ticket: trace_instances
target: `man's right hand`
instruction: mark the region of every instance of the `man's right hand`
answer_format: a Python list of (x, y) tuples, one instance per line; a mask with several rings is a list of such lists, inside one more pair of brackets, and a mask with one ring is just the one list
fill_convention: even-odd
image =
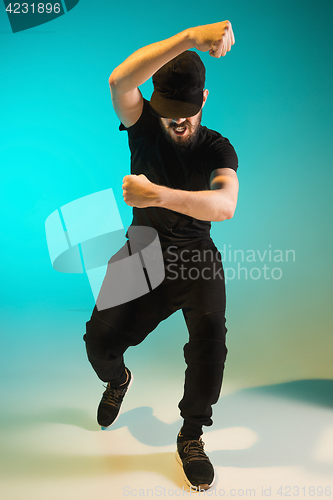
[(225, 56), (227, 52), (231, 50), (231, 46), (235, 43), (235, 39), (231, 23), (228, 21), (221, 22), (190, 28), (190, 37), (194, 47), (198, 50), (203, 51), (209, 51), (210, 56), (218, 58)]

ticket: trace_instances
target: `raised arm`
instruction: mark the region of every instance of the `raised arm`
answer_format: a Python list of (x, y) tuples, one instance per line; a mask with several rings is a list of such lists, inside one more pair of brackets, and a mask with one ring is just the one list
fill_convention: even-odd
[(138, 88), (166, 63), (183, 52), (192, 48), (202, 51), (208, 51), (211, 56), (218, 58), (225, 55), (231, 48), (235, 41), (231, 23), (227, 21), (191, 28), (177, 34), (170, 38), (152, 44), (142, 48), (135, 52), (116, 68), (109, 77), (109, 81), (113, 106), (118, 117), (126, 127), (133, 125), (140, 117), (143, 105), (142, 95)]

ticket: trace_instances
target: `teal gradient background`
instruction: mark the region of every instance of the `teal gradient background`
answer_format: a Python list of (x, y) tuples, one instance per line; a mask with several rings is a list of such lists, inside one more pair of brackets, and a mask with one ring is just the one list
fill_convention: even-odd
[[(206, 53), (201, 55), (207, 69), (207, 87), (210, 92), (203, 114), (203, 124), (229, 138), (238, 153), (240, 189), (238, 208), (233, 220), (213, 224), (212, 236), (219, 249), (267, 252), (264, 262), (240, 262), (240, 258), (225, 259), (225, 268), (237, 269), (238, 261), (248, 271), (227, 282), (227, 315), (229, 356), (225, 382), (226, 391), (304, 379), (333, 379), (332, 356), (332, 117), (333, 3), (329, 1), (285, 0), (275, 3), (261, 0), (214, 3), (168, 1), (163, 7), (150, 0), (119, 2), (81, 0), (73, 10), (50, 23), (13, 35), (4, 8), (0, 10), (1, 77), (0, 81), (1, 245), (1, 382), (5, 414), (16, 415), (24, 409), (26, 415), (42, 415), (46, 397), (50, 409), (76, 405), (67, 389), (74, 379), (83, 383), (79, 393), (80, 407), (96, 405), (86, 399), (85, 391), (99, 395), (100, 388), (86, 360), (82, 337), (94, 303), (86, 275), (59, 274), (52, 269), (46, 243), (44, 224), (48, 215), (61, 206), (83, 196), (112, 187), (124, 226), (131, 223), (131, 210), (122, 200), (121, 180), (129, 171), (129, 155), (126, 134), (118, 131), (118, 120), (112, 109), (108, 81), (112, 69), (138, 48), (170, 36), (188, 27), (228, 19), (233, 23), (236, 43), (227, 57), (215, 60)], [(141, 346), (129, 350), (127, 360), (129, 367), (139, 370), (142, 383), (153, 375), (162, 385), (177, 382), (181, 388), (184, 366), (181, 349), (188, 336), (180, 313), (161, 325)], [(293, 250), (295, 257), (287, 262), (268, 262), (268, 249), (282, 251)], [(253, 279), (248, 275), (253, 267), (261, 269), (265, 263), (270, 269), (268, 278)], [(145, 97), (149, 98), (153, 86), (148, 82), (141, 87)], [(273, 279), (270, 273), (275, 266), (282, 270), (281, 279)]]

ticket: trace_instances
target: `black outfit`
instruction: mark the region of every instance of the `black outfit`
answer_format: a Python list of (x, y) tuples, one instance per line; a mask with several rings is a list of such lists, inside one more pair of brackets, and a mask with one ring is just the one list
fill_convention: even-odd
[[(217, 402), (220, 392), (227, 349), (225, 343), (225, 287), (221, 257), (209, 235), (211, 224), (164, 208), (150, 207), (144, 209), (134, 208), (132, 225), (152, 226), (157, 230), (162, 248), (165, 266), (165, 280), (149, 293), (127, 303), (100, 311), (95, 306), (90, 320), (87, 324), (87, 332), (84, 337), (90, 362), (100, 379), (115, 386), (126, 381), (123, 354), (128, 347), (139, 344), (163, 320), (177, 310), (182, 309), (189, 333), (189, 342), (183, 347), (186, 364), (184, 395), (179, 405), (184, 422), (182, 434), (189, 439), (198, 439), (202, 432), (202, 425), (211, 426), (212, 404)], [(210, 175), (216, 168), (226, 168), (237, 170), (237, 156), (229, 141), (216, 132), (201, 126), (195, 142), (185, 149), (175, 146), (166, 139), (157, 118), (150, 113), (148, 101), (144, 100), (143, 112), (138, 122), (128, 129), (121, 125), (120, 130), (128, 130), (132, 174), (144, 174), (151, 182), (172, 188), (190, 191), (210, 190)]]

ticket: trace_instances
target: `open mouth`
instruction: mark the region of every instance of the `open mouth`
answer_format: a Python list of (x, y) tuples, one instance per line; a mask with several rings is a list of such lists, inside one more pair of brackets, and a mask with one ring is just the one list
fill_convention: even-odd
[(186, 135), (185, 134), (187, 129), (186, 125), (181, 125), (177, 127), (173, 127), (172, 129), (175, 135), (180, 136)]

